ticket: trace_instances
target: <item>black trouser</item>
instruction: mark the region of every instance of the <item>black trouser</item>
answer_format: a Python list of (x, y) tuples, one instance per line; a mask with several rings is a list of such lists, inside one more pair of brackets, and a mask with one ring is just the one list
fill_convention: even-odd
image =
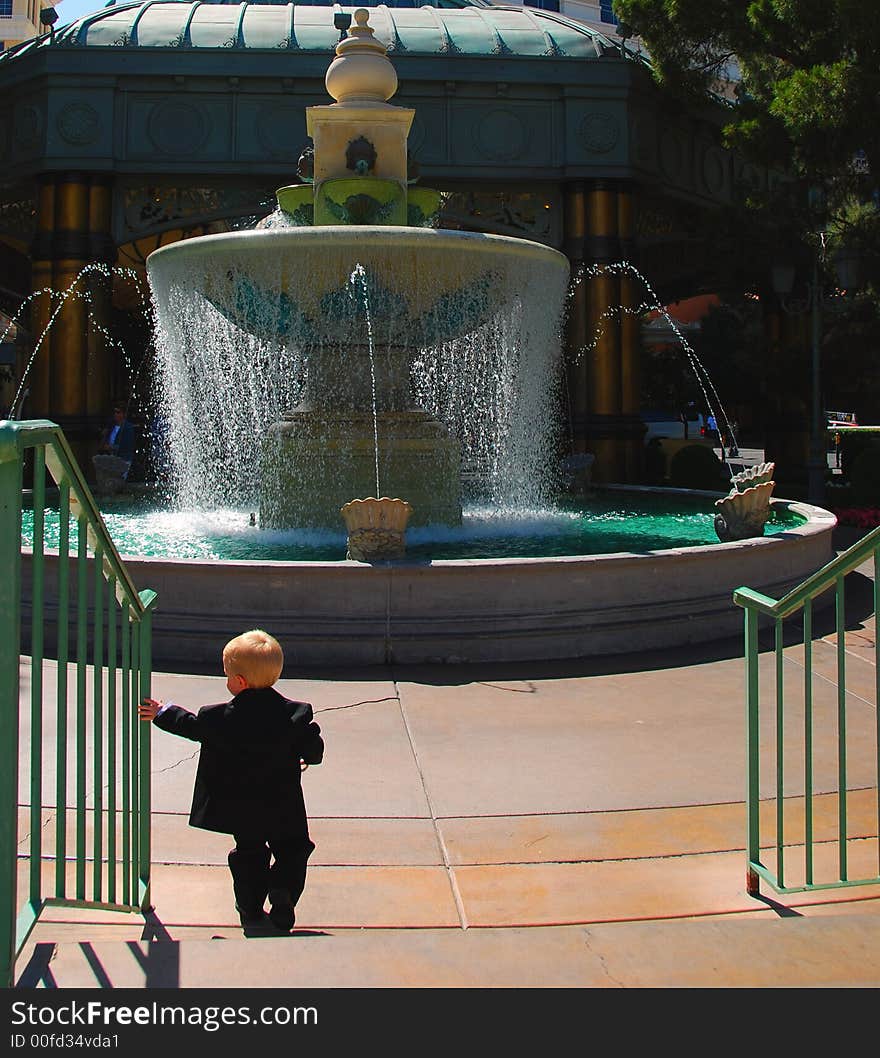
[[(315, 847), (308, 836), (233, 834), (236, 847), (228, 853), (229, 868), (232, 874), (234, 894), (238, 908), (243, 911), (253, 913), (261, 911), (269, 890), (278, 889), (289, 893), (291, 902), (295, 905), (304, 889), (308, 859)], [(274, 858), (270, 866), (270, 856)]]

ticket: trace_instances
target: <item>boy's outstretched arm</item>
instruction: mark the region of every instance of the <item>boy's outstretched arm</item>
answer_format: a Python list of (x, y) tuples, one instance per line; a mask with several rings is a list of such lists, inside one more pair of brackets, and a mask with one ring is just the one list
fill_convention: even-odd
[(300, 753), (302, 762), (306, 767), (310, 764), (319, 764), (323, 761), (324, 743), (320, 733), (320, 727), (316, 722), (310, 722), (307, 727)]
[(162, 703), (156, 700), (149, 698), (145, 698), (138, 705), (138, 710), (139, 718), (143, 721), (151, 722), (156, 716), (162, 707)]
[(156, 726), (173, 734), (195, 741), (202, 741), (202, 733), (198, 716), (172, 703), (163, 703), (150, 698), (145, 698), (138, 706), (138, 713), (141, 720), (155, 722)]

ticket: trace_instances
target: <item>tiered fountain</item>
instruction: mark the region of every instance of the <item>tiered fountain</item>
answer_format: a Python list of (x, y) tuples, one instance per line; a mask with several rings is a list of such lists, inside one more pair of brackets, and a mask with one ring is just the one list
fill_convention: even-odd
[[(409, 184), (407, 136), (415, 111), (387, 103), (398, 87), (396, 73), (360, 9), (326, 74), (326, 86), (335, 103), (306, 110), (315, 152), (299, 166), (305, 182), (279, 190), (280, 219), (257, 230), (184, 241), (152, 253), (148, 263), (166, 354), (166, 397), (180, 489), (186, 497), (206, 502), (232, 489), (248, 502), (258, 480), (261, 527), (339, 526), (341, 506), (374, 490), (412, 504), (412, 525), (461, 523), (461, 439), (467, 462), (488, 465), (490, 498), (496, 503), (514, 502), (517, 490), (540, 493), (548, 425), (554, 420), (548, 394), (558, 347), (558, 325), (569, 269), (565, 257), (531, 241), (430, 228), (441, 195)], [(488, 430), (478, 393), (460, 386), (462, 379), (481, 389), (502, 385), (507, 397), (489, 400), (496, 421)], [(226, 377), (239, 386), (231, 401), (216, 399)], [(513, 342), (502, 342), (499, 330), (506, 319), (518, 332)], [(475, 360), (492, 360), (492, 381), (481, 378)], [(518, 388), (515, 370), (537, 376)], [(207, 363), (205, 349), (218, 358)]]
[[(512, 661), (577, 657), (694, 642), (737, 633), (742, 621), (731, 594), (742, 583), (776, 596), (830, 559), (833, 516), (805, 505), (765, 536), (712, 545), (711, 497), (704, 497), (702, 545), (675, 532), (667, 543), (606, 542), (604, 524), (639, 526), (626, 500), (595, 512), (553, 507), (560, 310), (568, 277), (568, 261), (551, 249), (528, 241), (430, 228), (439, 196), (412, 187), (405, 143), (413, 112), (387, 103), (397, 87), (394, 71), (361, 10), (326, 75), (334, 103), (307, 111), (315, 154), (300, 160), (301, 183), (279, 191), (279, 211), (255, 230), (183, 241), (155, 252), (147, 262), (158, 314), (163, 392), (177, 510), (230, 508), (244, 549), (237, 557), (128, 559), (135, 582), (159, 591), (154, 650), (161, 663), (216, 662), (217, 644), (256, 622), (280, 637), (294, 663), (345, 665), (388, 662)], [(412, 508), (412, 533), (457, 534), (462, 507), (478, 496), (477, 522), (497, 534), (497, 521), (578, 521), (589, 541), (509, 549), (490, 558), (444, 558), (410, 549), (406, 562), (343, 561), (344, 547), (325, 539), (342, 528), (340, 511), (366, 511), (371, 524), (349, 536), (349, 558), (361, 559), (386, 528), (375, 507), (387, 495)], [(302, 561), (257, 559), (246, 548), (294, 533), (322, 540)], [(134, 518), (138, 546), (148, 546), (153, 522)], [(773, 501), (776, 514), (795, 505)]]

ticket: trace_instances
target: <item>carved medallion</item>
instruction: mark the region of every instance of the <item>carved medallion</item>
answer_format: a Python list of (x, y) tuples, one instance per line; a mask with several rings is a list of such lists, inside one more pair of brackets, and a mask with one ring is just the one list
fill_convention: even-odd
[(97, 112), (91, 105), (81, 102), (73, 102), (62, 108), (56, 119), (56, 127), (62, 139), (71, 144), (82, 145), (93, 143), (99, 138), (101, 130), (100, 118)]
[(495, 108), (484, 114), (475, 127), (475, 145), (480, 154), (489, 159), (496, 161), (509, 161), (522, 157), (527, 145), (527, 135), (521, 119), (509, 109)]
[(205, 143), (209, 132), (209, 123), (200, 108), (182, 100), (169, 100), (156, 105), (150, 113), (147, 123), (147, 130), (150, 140), (161, 153), (173, 155), (191, 155), (197, 153)]
[(617, 144), (620, 134), (620, 128), (616, 119), (607, 113), (597, 112), (590, 112), (585, 115), (580, 124), (580, 137), (585, 148), (592, 153), (606, 153), (612, 150)]

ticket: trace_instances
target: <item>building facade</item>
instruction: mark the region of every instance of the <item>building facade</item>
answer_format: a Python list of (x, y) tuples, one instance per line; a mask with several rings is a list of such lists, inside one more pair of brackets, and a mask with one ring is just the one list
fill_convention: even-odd
[(0, 0), (0, 50), (4, 50), (34, 38), (39, 35), (50, 31), (50, 24), (41, 22), (40, 16), (42, 11), (50, 11), (54, 14), (55, 0)]

